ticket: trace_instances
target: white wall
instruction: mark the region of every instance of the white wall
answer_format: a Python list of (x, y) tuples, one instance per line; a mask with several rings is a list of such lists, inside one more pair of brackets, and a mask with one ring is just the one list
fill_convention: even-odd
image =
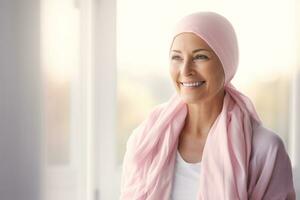
[[(294, 183), (297, 197), (299, 197), (300, 195), (300, 146), (298, 143), (300, 140), (300, 58), (298, 55), (297, 64), (297, 68), (295, 71), (293, 78), (293, 84), (291, 89), (292, 91), (291, 112), (291, 135), (290, 140), (291, 146), (290, 150), (291, 154), (291, 159), (294, 171), (292, 172), (294, 172), (293, 177), (294, 175)], [(297, 13), (296, 20), (296, 24), (298, 24), (300, 24), (300, 12), (295, 12)], [(298, 54), (300, 50), (300, 40), (298, 36), (297, 49)], [(300, 2), (298, 1), (297, 0), (295, 9), (299, 10), (300, 8)], [(299, 35), (300, 33), (300, 26), (298, 25), (297, 28), (297, 35)]]
[(21, 1), (13, 0), (1, 0), (0, 3), (0, 200), (40, 200), (41, 186), (41, 141), (42, 136), (41, 129), (40, 94), (41, 87), (39, 57), (39, 0), (33, 0)]
[(298, 143), (300, 140), (300, 134), (299, 136), (300, 130), (300, 122), (299, 124), (300, 118), (300, 69), (295, 75), (294, 77), (292, 91), (292, 104), (291, 109), (293, 110), (291, 120), (291, 135), (290, 139), (291, 147), (291, 159), (293, 167), (293, 172), (294, 172), (293, 176), (294, 180), (294, 184), (297, 195), (298, 197), (300, 194), (300, 147)]
[(116, 154), (116, 91), (117, 93), (116, 67), (116, 0), (97, 0), (95, 3), (95, 13), (94, 48), (95, 52), (93, 85), (94, 89), (94, 125), (96, 147), (95, 151), (96, 161), (95, 169), (96, 187), (98, 191), (98, 199), (111, 200), (118, 199), (118, 186), (119, 176), (117, 167)]

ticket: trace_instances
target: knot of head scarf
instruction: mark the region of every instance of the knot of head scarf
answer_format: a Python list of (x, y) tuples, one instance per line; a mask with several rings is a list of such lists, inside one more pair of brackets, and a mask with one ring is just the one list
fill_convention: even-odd
[[(230, 82), (236, 72), (238, 64), (238, 48), (236, 34), (230, 22), (222, 16), (213, 12), (197, 12), (183, 18), (177, 23), (172, 36), (172, 42), (178, 34), (186, 32), (191, 32), (202, 38), (214, 51), (221, 61), (225, 75), (225, 89), (226, 93), (223, 104), (223, 109), (211, 128), (206, 141), (202, 156), (202, 166), (200, 176), (199, 195), (199, 199), (205, 200), (216, 199), (247, 199), (247, 177), (251, 150), (252, 130), (252, 122), (253, 120), (260, 124), (260, 120), (250, 99), (235, 89)], [(169, 100), (169, 101), (154, 108), (147, 118), (134, 130), (127, 142), (127, 148), (123, 163), (123, 169), (121, 185), (121, 199), (148, 200), (169, 200), (172, 186), (173, 174), (179, 135), (184, 125), (187, 112), (187, 106), (176, 93)]]

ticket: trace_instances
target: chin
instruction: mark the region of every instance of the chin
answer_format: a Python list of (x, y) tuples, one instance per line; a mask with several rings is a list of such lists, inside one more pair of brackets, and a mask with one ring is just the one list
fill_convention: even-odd
[(187, 104), (195, 104), (200, 102), (198, 101), (203, 101), (204, 98), (200, 96), (196, 95), (190, 95), (184, 94), (180, 94), (180, 96), (183, 102), (185, 102)]

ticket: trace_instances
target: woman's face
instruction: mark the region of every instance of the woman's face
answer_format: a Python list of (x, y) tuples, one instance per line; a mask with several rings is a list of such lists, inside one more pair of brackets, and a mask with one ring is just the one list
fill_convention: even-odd
[(178, 93), (186, 103), (196, 103), (200, 101), (204, 101), (211, 100), (215, 97), (222, 93), (224, 89), (224, 79), (225, 81), (224, 73), (221, 62), (217, 56), (204, 40), (192, 33), (181, 33), (174, 39), (172, 47), (170, 51), (170, 74), (173, 81), (176, 89)]

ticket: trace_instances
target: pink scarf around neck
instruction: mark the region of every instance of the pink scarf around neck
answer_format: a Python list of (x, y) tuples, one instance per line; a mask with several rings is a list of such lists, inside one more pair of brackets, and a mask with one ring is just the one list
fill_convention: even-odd
[[(182, 32), (193, 32), (205, 40), (216, 53), (222, 62), (225, 74), (225, 89), (226, 93), (223, 102), (222, 110), (214, 122), (209, 132), (202, 155), (199, 191), (199, 200), (247, 200), (250, 195), (248, 189), (249, 162), (250, 162), (253, 127), (261, 125), (261, 122), (250, 99), (238, 91), (234, 87), (230, 82), (236, 71), (238, 60), (238, 53), (236, 37), (233, 29), (230, 23), (225, 18), (218, 14), (210, 12), (199, 12), (187, 16), (178, 23), (172, 39)], [(134, 130), (127, 143), (126, 153), (124, 158), (121, 185), (121, 194), (120, 199), (125, 200), (167, 200), (170, 198), (178, 140), (180, 132), (184, 125), (187, 114), (187, 107), (178, 94), (174, 94), (169, 101), (154, 108), (147, 118)], [(257, 188), (252, 191), (253, 200), (259, 200), (258, 197), (262, 197), (271, 179), (271, 175), (265, 175), (261, 181), (261, 188)], [(269, 163), (274, 163), (276, 158), (276, 151), (270, 157), (266, 158)], [(274, 166), (267, 165), (267, 170), (273, 171)], [(295, 199), (294, 194), (292, 194), (289, 199)]]

